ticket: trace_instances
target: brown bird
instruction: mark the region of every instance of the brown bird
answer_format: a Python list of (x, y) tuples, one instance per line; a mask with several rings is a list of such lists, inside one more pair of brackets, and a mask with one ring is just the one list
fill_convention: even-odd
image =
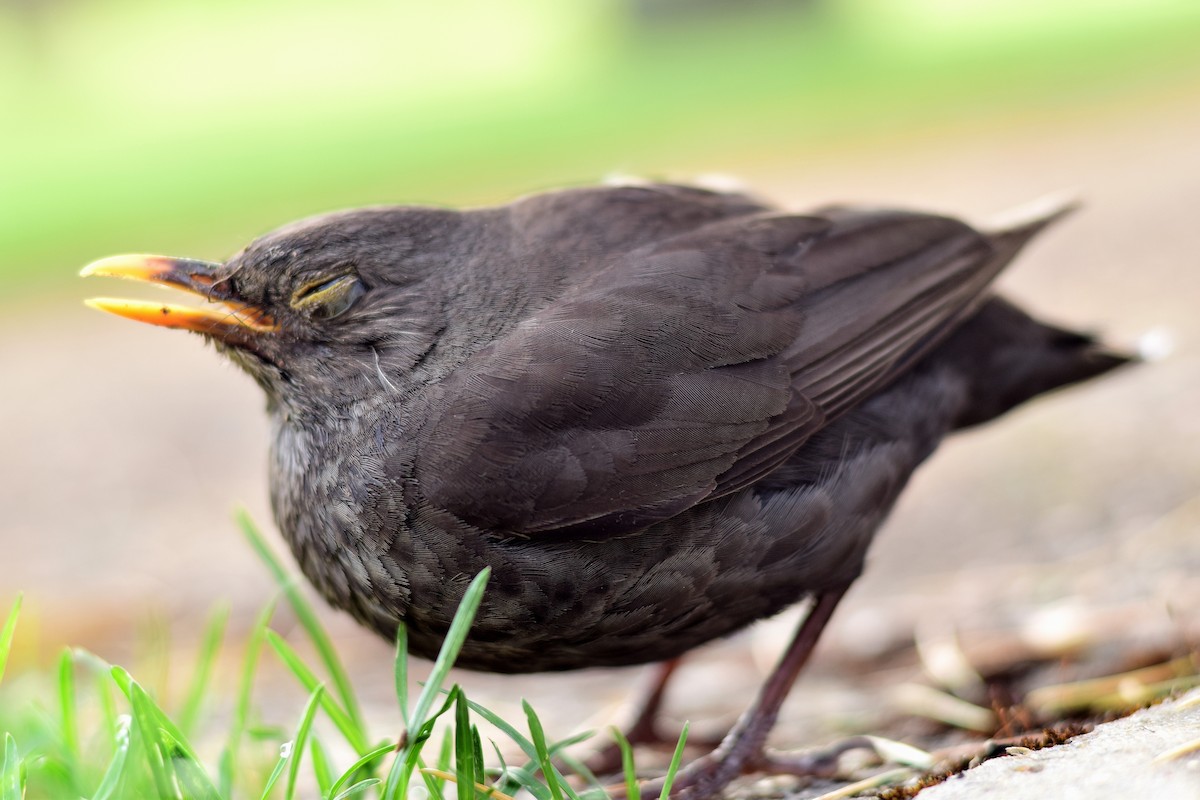
[(93, 306), (141, 321), (199, 332), (250, 374), (264, 390), (273, 427), (270, 486), (275, 518), (306, 576), (329, 601), (390, 640), (403, 620), (413, 653), (434, 656), (470, 578), (488, 566), (494, 575), (458, 665), (499, 673), (662, 662), (812, 596), (812, 611), (756, 701), (717, 750), (681, 771), (675, 794), (705, 797), (742, 772), (770, 766), (762, 746), (780, 705), (839, 600), (862, 569), (865, 550), (911, 474), (948, 432), (985, 421), (1040, 393), (1108, 371), (1128, 360), (1085, 335), (1039, 323), (989, 291), (992, 281), (1028, 240), (1068, 209), (1053, 208), (1002, 229), (982, 232), (952, 218), (904, 211), (834, 207), (803, 215), (781, 212), (747, 196), (669, 185), (568, 189), (469, 212), (419, 207), (370, 208), (314, 217), (267, 234), (223, 264), (149, 256), (118, 256), (91, 264), (82, 274), (131, 278), (185, 289), (210, 302), (198, 308), (115, 300), (91, 300)]

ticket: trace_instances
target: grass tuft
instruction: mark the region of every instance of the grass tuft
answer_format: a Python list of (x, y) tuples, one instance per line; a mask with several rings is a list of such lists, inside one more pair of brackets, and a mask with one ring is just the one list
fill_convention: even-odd
[[(25, 797), (110, 799), (153, 796), (166, 800), (321, 797), (327, 800), (365, 796), (387, 800), (408, 798), (414, 775), (419, 775), (430, 800), (510, 800), (523, 790), (537, 800), (591, 800), (608, 796), (595, 777), (566, 750), (592, 736), (590, 731), (552, 742), (532, 706), (523, 702), (524, 725), (514, 724), (470, 699), (449, 675), (483, 600), (490, 571), (485, 569), (468, 584), (429, 677), (412, 700), (407, 632), (401, 624), (397, 637), (393, 678), (403, 735), (382, 743), (370, 733), (342, 662), (311, 604), (247, 516), (239, 512), (238, 524), (278, 584), (279, 594), (260, 612), (244, 642), (227, 643), (228, 608), (215, 610), (200, 634), (197, 656), (178, 704), (134, 678), (132, 672), (81, 649), (65, 649), (45, 675), (33, 672), (5, 685), (0, 701), (3, 760), (0, 764), (0, 800), (20, 800)], [(308, 695), (293, 727), (261, 719), (254, 692), (265, 652), (272, 653)], [(292, 608), (316, 656), (309, 662), (270, 625), (281, 598)], [(0, 630), (0, 678), (8, 661), (21, 604), (17, 596)], [(627, 796), (639, 800), (631, 749), (623, 746)], [(494, 727), (501, 741), (489, 741), (498, 767), (488, 767), (479, 723)], [(221, 675), (224, 651), (241, 646), (240, 666), (229, 676)], [(524, 753), (526, 764), (505, 763), (504, 751)], [(38, 687), (53, 699), (48, 702), (37, 698)], [(226, 684), (233, 684), (229, 697), (219, 695)]]
[(289, 574), (279, 558), (274, 554), (248, 513), (243, 508), (236, 512), (236, 521), (253, 548), (268, 569), (311, 640), (335, 687), (342, 706), (353, 723), (360, 729), (364, 727), (361, 713), (347, 673), (342, 665), (330, 638), (324, 629), (314, 609), (297, 587), (296, 576)]

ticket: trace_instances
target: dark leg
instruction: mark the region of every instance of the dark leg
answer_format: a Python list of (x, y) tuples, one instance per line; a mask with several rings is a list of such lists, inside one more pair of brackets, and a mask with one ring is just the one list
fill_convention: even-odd
[(656, 672), (650, 690), (641, 702), (637, 717), (625, 734), (631, 744), (657, 743), (667, 740), (658, 732), (657, 721), (664, 699), (666, 689), (674, 673), (681, 662), (681, 658), (674, 658), (656, 665)]
[[(675, 658), (656, 665), (656, 671), (649, 691), (640, 703), (637, 715), (632, 725), (624, 733), (631, 745), (651, 745), (668, 743), (673, 746), (677, 738), (665, 737), (658, 731), (657, 720), (662, 707), (666, 689), (675, 671), (681, 662), (681, 658)], [(587, 765), (596, 775), (619, 774), (622, 765), (620, 748), (613, 742), (588, 758)]]
[[(677, 800), (701, 800), (715, 794), (739, 775), (785, 766), (790, 774), (829, 775), (836, 766), (836, 757), (844, 748), (783, 760), (768, 757), (764, 750), (765, 741), (777, 718), (780, 708), (847, 588), (818, 593), (812, 609), (801, 625), (779, 664), (762, 687), (754, 703), (739, 719), (718, 747), (711, 753), (692, 762), (678, 772), (670, 795)], [(644, 785), (642, 795), (654, 797), (661, 791), (662, 779)]]

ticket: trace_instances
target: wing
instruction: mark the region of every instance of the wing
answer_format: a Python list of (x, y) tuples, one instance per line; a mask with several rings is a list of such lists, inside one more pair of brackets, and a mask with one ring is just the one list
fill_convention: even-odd
[(532, 195), (506, 206), (512, 227), (523, 240), (557, 250), (564, 242), (575, 252), (617, 254), (688, 232), (717, 221), (770, 211), (763, 203), (743, 194), (710, 191), (694, 187), (665, 184), (649, 184), (602, 187), (591, 186)]
[(620, 535), (679, 513), (698, 503), (747, 486), (782, 463), (816, 431), (905, 370), (972, 310), (990, 281), (1018, 249), (947, 218), (899, 212), (835, 211), (820, 218), (760, 213), (723, 219), (633, 250), (589, 271), (554, 302), (478, 353), (439, 386), (439, 411), (416, 463), (417, 477), (426, 501), (480, 527), (522, 535)]

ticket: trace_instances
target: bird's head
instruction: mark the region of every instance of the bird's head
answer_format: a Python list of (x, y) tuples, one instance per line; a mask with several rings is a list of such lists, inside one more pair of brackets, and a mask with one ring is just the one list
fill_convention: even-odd
[(90, 306), (141, 322), (200, 333), (256, 379), (271, 400), (297, 412), (316, 405), (337, 405), (403, 384), (404, 376), (436, 344), (443, 323), (439, 297), (444, 297), (444, 250), (437, 243), (453, 240), (454, 213), (435, 209), (379, 208), (323, 215), (287, 226), (262, 237), (224, 263), (146, 255), (126, 255), (104, 258), (85, 267), (80, 274), (131, 279), (189, 292), (204, 301), (198, 306), (107, 298), (88, 300)]

